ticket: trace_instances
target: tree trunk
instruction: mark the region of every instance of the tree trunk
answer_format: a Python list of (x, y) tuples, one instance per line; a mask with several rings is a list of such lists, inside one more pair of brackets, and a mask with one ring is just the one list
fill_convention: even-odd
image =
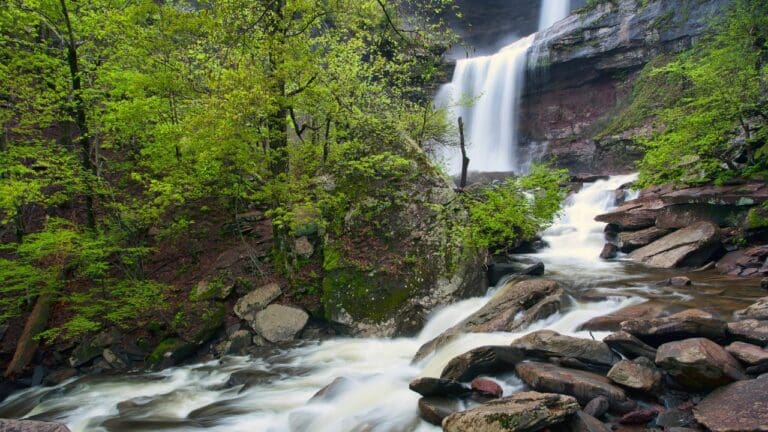
[(51, 294), (41, 294), (38, 298), (36, 303), (26, 322), (24, 329), (18, 341), (15, 353), (5, 372), (5, 377), (15, 377), (22, 373), (32, 359), (40, 343), (35, 338), (39, 333), (45, 330), (49, 317), (51, 302)]
[(470, 160), (467, 156), (465, 142), (464, 129), (464, 125), (463, 118), (459, 116), (458, 120), (460, 139), (460, 146), (462, 157), (462, 166), (460, 182), (459, 187), (462, 191), (466, 186), (467, 182), (468, 168)]

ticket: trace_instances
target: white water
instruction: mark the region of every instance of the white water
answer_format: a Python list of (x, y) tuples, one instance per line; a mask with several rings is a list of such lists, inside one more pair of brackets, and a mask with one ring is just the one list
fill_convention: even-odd
[[(417, 365), (410, 365), (411, 358), (421, 345), (482, 307), (492, 293), (485, 297), (469, 299), (446, 307), (432, 315), (419, 337), (396, 339), (338, 339), (276, 352), (263, 358), (234, 357), (204, 364), (176, 368), (157, 373), (126, 377), (86, 378), (66, 383), (54, 389), (32, 389), (13, 396), (0, 405), (0, 416), (17, 415), (65, 422), (74, 431), (193, 431), (201, 428), (212, 431), (245, 432), (351, 432), (365, 429), (374, 432), (420, 432), (440, 430), (418, 419), (417, 409), (418, 395), (408, 390), (408, 382), (418, 376), (437, 376), (450, 358), (476, 347), (491, 344), (505, 344), (530, 331), (545, 328), (566, 334), (590, 337), (575, 330), (581, 323), (624, 306), (638, 302), (639, 298), (614, 298), (592, 303), (573, 302), (567, 309), (518, 333), (470, 334), (460, 338)], [(563, 271), (562, 247), (577, 254), (582, 278), (603, 266), (597, 256), (597, 234), (601, 225), (593, 221), (594, 216), (609, 207), (608, 193), (633, 177), (622, 176), (587, 186), (570, 200), (560, 220), (545, 237), (554, 248), (541, 254), (551, 272)], [(250, 371), (268, 376), (263, 383), (246, 388), (223, 386), (235, 371)], [(338, 377), (349, 379), (339, 387), (330, 400), (306, 404), (312, 395)], [(520, 381), (512, 374), (496, 378), (508, 394), (522, 389)], [(132, 400), (134, 407), (124, 407), (119, 414), (118, 403)]]
[(570, 0), (542, 0), (541, 10), (538, 29), (541, 31), (550, 27), (555, 23), (566, 17), (570, 11)]
[[(458, 60), (452, 81), (441, 88), (436, 98), (436, 105), (449, 108), (449, 117), (454, 121), (459, 117), (463, 118), (465, 125), (465, 134), (471, 171), (492, 172), (506, 172), (517, 171), (525, 161), (521, 161), (518, 152), (518, 127), (520, 98), (523, 87), (527, 54), (535, 35), (531, 35), (514, 42), (493, 55)], [(458, 173), (461, 169), (461, 159), (457, 149), (451, 149), (445, 156), (447, 167), (450, 173)]]

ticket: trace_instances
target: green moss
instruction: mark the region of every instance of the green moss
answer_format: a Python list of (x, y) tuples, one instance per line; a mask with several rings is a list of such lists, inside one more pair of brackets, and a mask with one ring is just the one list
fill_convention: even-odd
[(192, 354), (196, 347), (195, 345), (178, 338), (168, 338), (160, 342), (149, 356), (147, 362), (150, 367), (156, 367), (161, 365), (166, 357), (166, 353), (170, 353), (170, 357), (176, 362), (182, 360)]
[(342, 258), (342, 252), (330, 244), (326, 244), (323, 250), (323, 269), (327, 271), (332, 271), (337, 269), (340, 265)]
[(747, 218), (747, 229), (757, 229), (768, 228), (768, 210), (760, 208), (754, 208), (749, 211)]
[(367, 320), (375, 322), (380, 322), (392, 317), (407, 300), (411, 293), (410, 284), (395, 275), (388, 274), (384, 272), (365, 272), (359, 269), (349, 267), (335, 270), (327, 274), (323, 280), (323, 302), (327, 313), (344, 310), (356, 320)]

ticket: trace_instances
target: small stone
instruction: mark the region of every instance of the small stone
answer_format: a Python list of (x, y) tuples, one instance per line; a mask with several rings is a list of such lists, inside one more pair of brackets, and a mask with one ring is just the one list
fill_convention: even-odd
[(608, 373), (607, 377), (616, 383), (629, 388), (650, 393), (657, 391), (661, 387), (662, 379), (662, 374), (655, 366), (649, 367), (633, 361), (623, 360), (615, 365)]
[(604, 247), (600, 254), (600, 258), (605, 259), (612, 259), (617, 257), (618, 255), (619, 249), (616, 245), (611, 243), (607, 243)]
[(409, 389), (426, 397), (434, 396), (447, 397), (459, 397), (467, 394), (469, 390), (465, 385), (453, 380), (428, 377), (423, 377), (412, 380), (409, 385)]
[(675, 286), (679, 287), (692, 285), (692, 281), (688, 277), (682, 276), (677, 276), (664, 280), (656, 285), (663, 286)]
[(307, 258), (311, 257), (314, 253), (314, 247), (306, 236), (298, 237), (294, 242), (294, 249), (297, 255), (302, 257)]
[(588, 402), (584, 408), (584, 412), (596, 418), (600, 418), (608, 412), (610, 405), (609, 401), (605, 396), (600, 396), (595, 398)]
[(647, 423), (655, 419), (658, 415), (658, 411), (651, 409), (645, 409), (643, 410), (636, 410), (631, 412), (624, 415), (619, 419), (619, 423), (624, 425), (643, 424)]
[(483, 396), (495, 398), (500, 398), (503, 394), (503, 390), (501, 386), (495, 382), (487, 379), (479, 378), (475, 378), (471, 383), (471, 389), (476, 392)]

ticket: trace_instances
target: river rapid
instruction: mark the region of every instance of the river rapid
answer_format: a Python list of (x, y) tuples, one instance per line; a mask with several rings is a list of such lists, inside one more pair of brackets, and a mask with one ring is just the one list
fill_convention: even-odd
[[(579, 325), (590, 319), (629, 305), (649, 301), (661, 301), (674, 308), (701, 307), (722, 314), (729, 314), (761, 295), (755, 284), (726, 279), (710, 273), (690, 273), (694, 287), (659, 287), (654, 283), (676, 273), (654, 270), (621, 260), (603, 261), (598, 258), (602, 246), (604, 225), (594, 221), (594, 217), (615, 205), (615, 190), (634, 176), (617, 176), (584, 187), (568, 199), (560, 219), (543, 236), (550, 247), (530, 257), (543, 261), (547, 267), (546, 277), (560, 281), (570, 296), (570, 304), (561, 312), (518, 333), (468, 334), (417, 364), (411, 364), (411, 359), (421, 345), (479, 309), (494, 295), (495, 287), (484, 297), (468, 299), (436, 311), (418, 337), (394, 339), (338, 339), (321, 342), (305, 342), (285, 349), (266, 349), (258, 356), (225, 358), (217, 361), (174, 368), (155, 373), (140, 373), (124, 376), (96, 376), (76, 378), (52, 388), (33, 388), (11, 396), (0, 405), (0, 418), (28, 418), (63, 422), (73, 431), (142, 431), (315, 432), (420, 432), (441, 430), (419, 419), (417, 409), (418, 395), (408, 390), (408, 381), (420, 376), (439, 376), (444, 365), (453, 357), (475, 347), (492, 344), (508, 344), (521, 335), (540, 329), (551, 329), (563, 334), (590, 337), (589, 333), (576, 331)], [(513, 374), (497, 380), (507, 395), (523, 389), (522, 384)], [(341, 377), (327, 394), (310, 401), (315, 393)], [(248, 385), (232, 385), (233, 374), (237, 377), (248, 377)], [(592, 337), (601, 338), (608, 334), (593, 332)]]

